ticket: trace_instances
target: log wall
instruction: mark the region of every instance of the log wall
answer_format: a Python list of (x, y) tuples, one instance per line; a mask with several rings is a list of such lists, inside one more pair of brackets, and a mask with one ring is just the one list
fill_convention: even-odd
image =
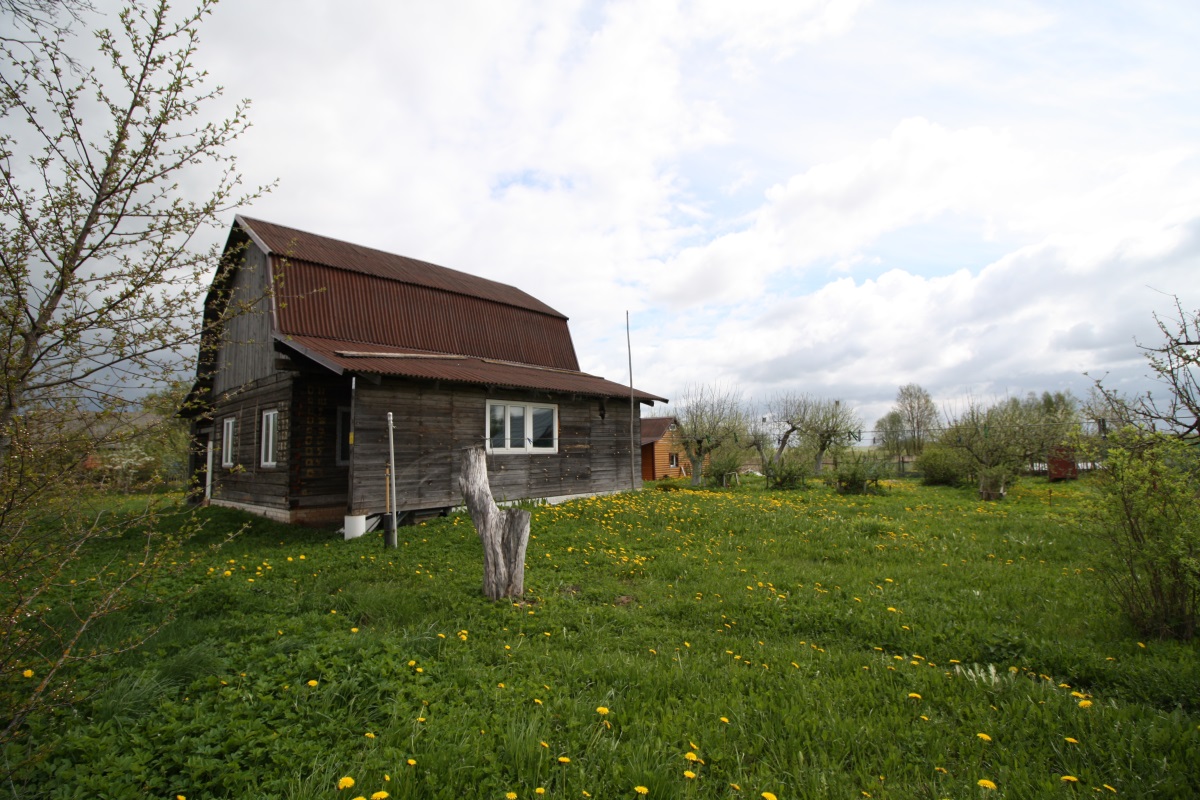
[[(533, 394), (516, 391), (385, 378), (378, 386), (359, 378), (354, 401), (355, 437), (351, 461), (352, 487), (351, 514), (367, 514), (385, 511), (385, 469), (388, 457), (387, 412), (394, 413), (398, 511), (454, 506), (463, 503), (458, 484), (462, 448), (483, 442), (487, 400), (553, 403), (559, 408), (559, 446), (556, 454), (488, 454), (488, 472), (492, 493), (500, 501), (613, 491), (630, 488), (629, 400)], [(640, 436), (640, 405), (634, 404), (635, 437)], [(641, 486), (640, 474), (635, 470), (635, 486)]]

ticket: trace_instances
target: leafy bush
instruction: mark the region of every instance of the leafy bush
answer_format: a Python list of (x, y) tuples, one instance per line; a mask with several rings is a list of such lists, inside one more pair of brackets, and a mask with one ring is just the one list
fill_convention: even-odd
[(810, 465), (808, 459), (794, 451), (787, 451), (779, 463), (765, 465), (765, 477), (768, 488), (786, 490), (802, 487), (810, 474)]
[(888, 475), (888, 465), (877, 456), (871, 453), (855, 453), (848, 459), (842, 460), (833, 476), (833, 483), (840, 494), (859, 494), (876, 493), (880, 491), (879, 480)]
[(711, 485), (724, 485), (725, 477), (730, 474), (739, 472), (744, 459), (744, 452), (741, 448), (729, 447), (722, 447), (713, 452), (705, 470), (705, 476)]
[(917, 470), (922, 474), (922, 482), (926, 485), (935, 485), (958, 486), (969, 480), (969, 469), (959, 452), (943, 446), (932, 445), (927, 447), (915, 462)]
[(1126, 428), (1111, 441), (1104, 467), (1099, 473), (1101, 496), (1096, 508), (1097, 528), (1109, 546), (1102, 572), (1114, 597), (1140, 633), (1166, 638), (1189, 639), (1196, 635), (1200, 604), (1200, 505), (1196, 502), (1200, 486), (1200, 458), (1194, 445), (1169, 436)]

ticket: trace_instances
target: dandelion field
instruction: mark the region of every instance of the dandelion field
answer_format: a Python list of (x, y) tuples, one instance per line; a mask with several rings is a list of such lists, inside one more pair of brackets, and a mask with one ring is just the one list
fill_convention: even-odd
[[(491, 604), (480, 595), (482, 556), (470, 519), (461, 514), (400, 530), (400, 548), (385, 551), (379, 533), (354, 540), (258, 520), (217, 554), (201, 549), (186, 579), (201, 582), (171, 622), (142, 649), (79, 668), (74, 700), (3, 756), (15, 761), (21, 748), (54, 741), (54, 747), (8, 786), (14, 797), (546, 798), (918, 798), (1118, 796), (1150, 798), (1195, 797), (1200, 766), (1200, 653), (1195, 643), (1138, 641), (1105, 598), (1083, 512), (1089, 496), (1086, 484), (1063, 486), (1027, 479), (1002, 503), (980, 504), (969, 491), (896, 482), (881, 496), (843, 497), (815, 484), (799, 492), (651, 490), (534, 509), (523, 602)], [(244, 523), (239, 513), (207, 509), (209, 537)], [(97, 635), (119, 637), (121, 619)]]

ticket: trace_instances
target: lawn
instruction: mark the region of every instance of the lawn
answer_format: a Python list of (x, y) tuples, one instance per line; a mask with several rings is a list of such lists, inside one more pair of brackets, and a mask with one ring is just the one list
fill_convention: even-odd
[[(969, 491), (895, 483), (882, 496), (843, 497), (815, 484), (800, 492), (652, 490), (534, 509), (523, 602), (491, 604), (480, 595), (482, 557), (469, 517), (455, 515), (400, 531), (400, 548), (386, 551), (377, 533), (355, 541), (258, 520), (217, 553), (202, 548), (249, 518), (212, 508), (186, 580), (200, 581), (172, 621), (142, 649), (79, 670), (74, 703), (34, 726), (27, 744), (55, 743), (51, 752), (9, 787), (15, 797), (310, 798), (402, 797), (559, 798), (920, 798), (1109, 796), (1154, 798), (1197, 797), (1200, 759), (1200, 662), (1197, 644), (1137, 640), (1107, 601), (1084, 520), (1089, 488), (1027, 479), (1002, 503), (980, 504)], [(101, 634), (117, 637), (134, 612)]]

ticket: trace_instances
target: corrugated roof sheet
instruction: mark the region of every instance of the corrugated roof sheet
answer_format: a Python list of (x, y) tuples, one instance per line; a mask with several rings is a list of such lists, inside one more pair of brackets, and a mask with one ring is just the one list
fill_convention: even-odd
[[(283, 345), (337, 372), (350, 372), (457, 382), (491, 386), (527, 389), (602, 397), (629, 397), (630, 388), (587, 373), (471, 356), (434, 353), (406, 348), (377, 345), (362, 345), (341, 340), (299, 335), (277, 335), (275, 339)], [(667, 402), (665, 398), (635, 389), (633, 393), (635, 399), (644, 402)]]
[(362, 273), (354, 273), (292, 258), (278, 268), (281, 272), (276, 290), (278, 329), (280, 333), (411, 348), (418, 350), (501, 359), (571, 370), (579, 369), (566, 318), (510, 305)]
[(488, 300), (566, 319), (564, 315), (516, 287), (426, 262), (238, 215), (237, 224), (247, 231), (255, 242), (269, 253), (289, 259), (296, 259), (391, 280)]

